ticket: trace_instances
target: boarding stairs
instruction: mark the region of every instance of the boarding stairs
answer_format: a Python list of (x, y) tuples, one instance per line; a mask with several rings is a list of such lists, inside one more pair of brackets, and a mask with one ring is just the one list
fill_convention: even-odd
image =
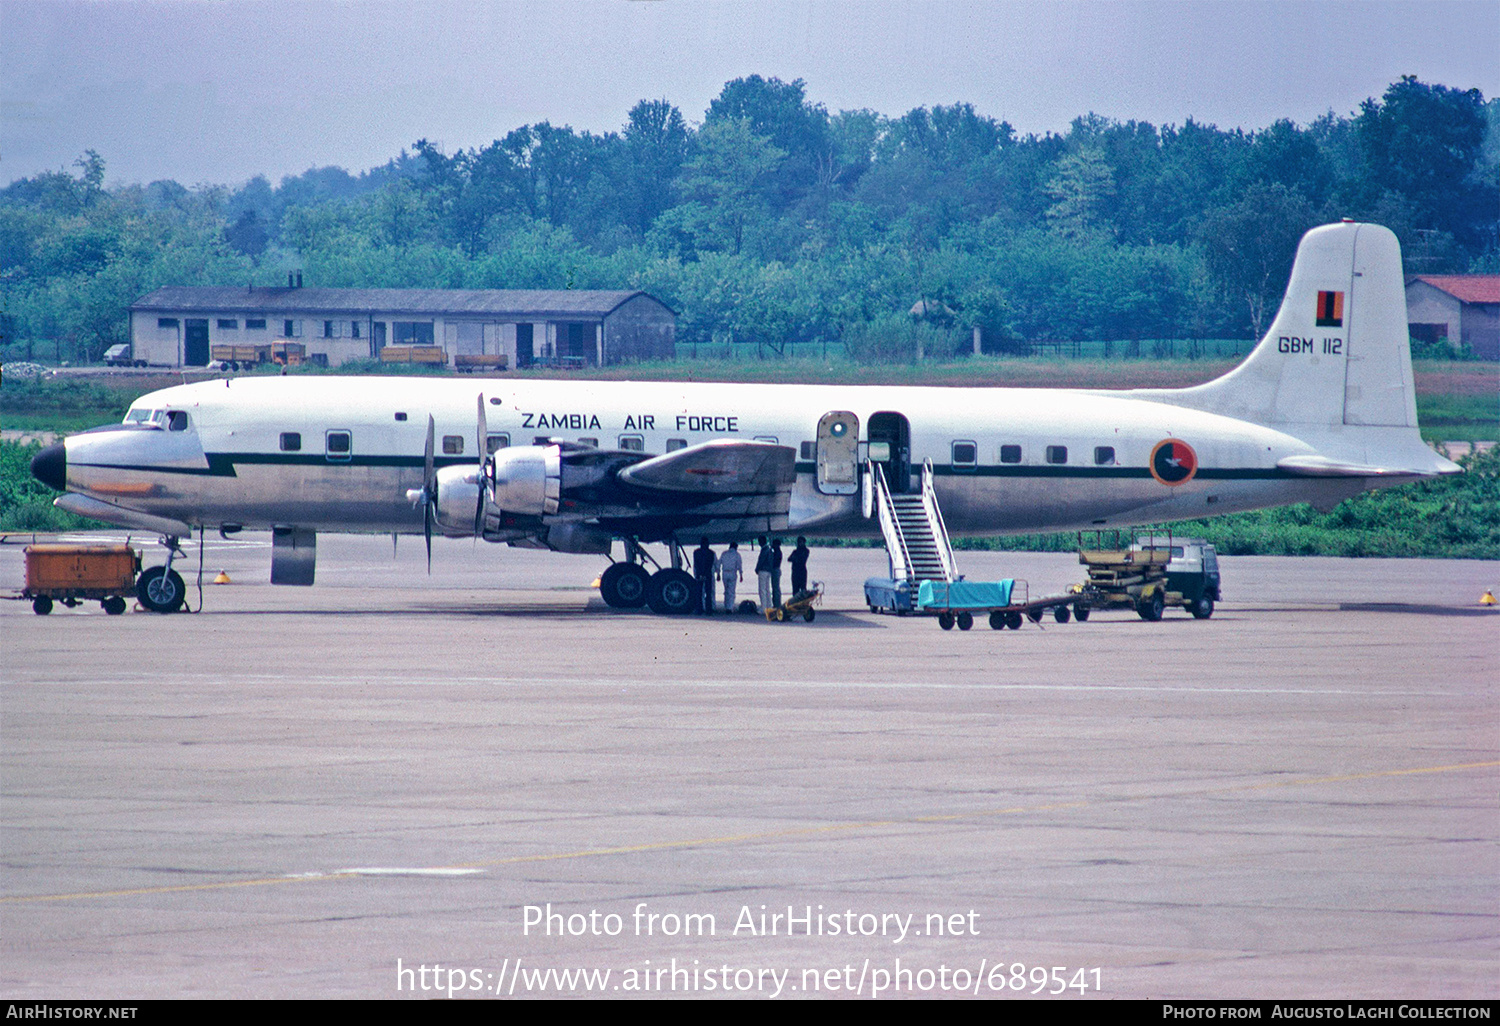
[(923, 465), (921, 492), (913, 494), (892, 494), (880, 464), (871, 462), (867, 466), (867, 478), (873, 491), (872, 504), (878, 516), (890, 563), (892, 580), (909, 582), (914, 592), (920, 580), (931, 580), (950, 583), (958, 579), (953, 552), (932, 483), (932, 465), (930, 459)]

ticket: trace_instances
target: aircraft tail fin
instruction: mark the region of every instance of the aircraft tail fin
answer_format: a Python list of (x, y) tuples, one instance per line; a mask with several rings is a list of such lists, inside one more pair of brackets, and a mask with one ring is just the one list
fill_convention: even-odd
[(1170, 393), (1170, 402), (1296, 432), (1296, 427), (1366, 426), (1416, 429), (1417, 421), (1400, 246), (1393, 232), (1381, 225), (1345, 221), (1312, 229), (1300, 242), (1285, 296), (1270, 329), (1242, 364), (1214, 381)]

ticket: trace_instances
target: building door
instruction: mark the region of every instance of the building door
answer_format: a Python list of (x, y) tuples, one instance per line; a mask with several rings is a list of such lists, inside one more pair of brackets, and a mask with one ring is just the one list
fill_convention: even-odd
[(186, 319), (184, 323), (184, 366), (206, 366), (210, 361), (210, 349), (208, 319)]
[(818, 423), (817, 440), (817, 483), (820, 491), (825, 494), (849, 495), (858, 492), (858, 417), (851, 412), (838, 411), (825, 414)]
[(534, 325), (530, 323), (518, 323), (516, 327), (516, 368), (523, 368), (530, 367), (534, 361)]
[(910, 490), (910, 431), (908, 419), (900, 413), (882, 411), (872, 414), (868, 422), (868, 453), (870, 461), (881, 465), (891, 492), (895, 494), (904, 494)]

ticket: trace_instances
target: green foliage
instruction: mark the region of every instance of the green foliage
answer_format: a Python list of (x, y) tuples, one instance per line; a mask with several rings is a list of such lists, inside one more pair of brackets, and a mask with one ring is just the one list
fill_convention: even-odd
[(56, 508), (51, 504), (58, 494), (31, 476), (29, 468), (30, 461), (42, 448), (39, 444), (25, 445), (3, 440), (0, 444), (0, 531), (31, 532), (47, 532), (96, 529), (107, 526)]

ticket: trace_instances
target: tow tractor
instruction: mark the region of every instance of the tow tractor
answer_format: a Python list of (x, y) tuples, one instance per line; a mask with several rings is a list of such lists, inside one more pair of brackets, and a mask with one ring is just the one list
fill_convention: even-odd
[(1181, 606), (1197, 619), (1208, 619), (1221, 597), (1219, 568), (1215, 548), (1201, 538), (1180, 538), (1170, 534), (1141, 536), (1123, 547), (1118, 532), (1111, 532), (1108, 545), (1105, 531), (1079, 535), (1079, 562), (1087, 568), (1088, 581), (1070, 586), (1069, 592), (1076, 597), (1075, 612), (1083, 620), (1092, 609), (1133, 608), (1144, 621), (1160, 621), (1167, 606)]

